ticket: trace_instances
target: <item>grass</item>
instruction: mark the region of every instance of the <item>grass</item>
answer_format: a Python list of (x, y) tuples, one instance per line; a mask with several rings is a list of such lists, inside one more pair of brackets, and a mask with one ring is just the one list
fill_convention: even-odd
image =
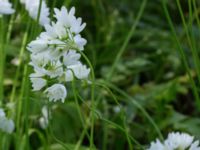
[[(43, 29), (38, 23), (40, 11), (39, 12), (37, 21), (32, 20), (22, 5), (16, 0), (12, 0), (17, 13), (10, 16), (4, 16), (0, 18), (0, 106), (5, 108), (7, 115), (15, 121), (15, 131), (11, 135), (0, 131), (0, 149), (7, 150), (30, 150), (34, 149), (41, 150), (93, 150), (97, 149), (102, 150), (112, 149), (119, 150), (125, 149), (132, 150), (141, 150), (146, 149), (151, 141), (157, 138), (162, 140), (170, 131), (181, 131), (189, 133), (200, 140), (200, 132), (199, 128), (200, 122), (199, 116), (200, 104), (199, 92), (200, 72), (199, 46), (200, 32), (200, 22), (199, 17), (200, 11), (200, 3), (194, 0), (173, 1), (167, 0), (144, 1), (136, 0), (117, 1), (95, 0), (75, 1), (65, 0), (53, 1), (47, 0), (52, 16), (54, 7), (60, 7), (63, 5), (69, 7), (76, 6), (76, 16), (82, 17), (87, 26), (82, 35), (88, 42), (84, 52), (80, 51), (83, 60), (91, 70), (90, 82), (83, 82), (76, 80), (66, 85), (68, 90), (68, 96), (64, 104), (59, 102), (55, 103), (49, 102), (41, 92), (33, 92), (29, 78), (29, 76), (33, 71), (29, 64), (30, 54), (26, 49), (27, 44), (36, 38)], [(42, 115), (41, 110), (43, 106), (48, 106), (49, 121), (49, 125), (47, 129), (42, 129), (39, 124), (39, 119)], [(14, 59), (18, 61), (17, 65), (12, 63)]]

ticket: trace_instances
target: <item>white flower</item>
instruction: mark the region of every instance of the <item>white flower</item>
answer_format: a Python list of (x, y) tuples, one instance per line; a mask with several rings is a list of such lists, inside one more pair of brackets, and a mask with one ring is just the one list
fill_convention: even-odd
[(189, 149), (190, 150), (200, 150), (199, 143), (199, 141), (194, 141), (196, 142), (192, 143)]
[[(31, 62), (29, 63), (33, 68), (35, 72), (30, 76), (32, 84), (33, 90), (36, 91), (43, 90), (43, 87), (47, 85), (47, 81), (49, 86), (44, 92), (50, 101), (54, 101), (60, 100), (64, 102), (67, 95), (67, 91), (63, 84), (64, 83), (69, 82), (73, 80), (74, 76), (78, 79), (84, 79), (88, 78), (90, 71), (86, 66), (82, 64), (80, 59), (81, 57), (80, 51), (84, 50), (84, 47), (87, 42), (82, 36), (81, 38), (80, 32), (85, 28), (86, 24), (82, 23), (82, 19), (74, 17), (75, 11), (74, 7), (68, 12), (66, 8), (62, 6), (61, 10), (55, 9), (55, 13), (54, 18), (55, 16), (56, 21), (49, 24), (45, 24), (44, 27), (45, 31), (40, 34), (35, 40), (29, 43), (27, 48), (31, 53)], [(31, 3), (30, 0), (20, 0), (27, 5), (26, 6), (27, 9), (31, 9), (33, 8), (27, 4)], [(46, 120), (42, 119), (40, 120), (43, 122)], [(37, 2), (34, 1), (33, 4)]]
[(47, 75), (51, 78), (53, 78), (57, 77), (62, 76), (63, 72), (63, 70), (62, 63), (60, 61), (52, 60), (51, 59), (51, 58), (47, 56), (49, 55), (31, 55), (32, 62), (30, 62), (30, 65), (34, 67), (35, 71), (41, 74), (41, 75), (44, 74), (42, 75)]
[(15, 127), (13, 120), (9, 119), (7, 119), (6, 121), (5, 119), (4, 126), (2, 128), (4, 132), (6, 132), (10, 134), (14, 131), (14, 127)]
[(45, 29), (48, 35), (54, 38), (59, 38), (60, 39), (65, 38), (67, 34), (67, 30), (66, 29), (60, 22), (55, 22), (57, 23), (52, 22), (52, 25), (48, 24), (45, 25)]
[(13, 120), (9, 119), (5, 116), (5, 114), (4, 110), (0, 108), (0, 129), (5, 132), (10, 133), (12, 133), (14, 130), (14, 124)]
[(84, 79), (88, 78), (89, 72), (90, 74), (90, 69), (86, 67), (87, 66), (80, 64), (76, 64), (78, 65), (74, 65), (68, 66), (69, 69), (73, 69), (72, 70), (75, 76), (79, 79)]
[(190, 134), (175, 132), (177, 133), (173, 132), (169, 134), (167, 139), (166, 139), (164, 143), (165, 143), (165, 145), (171, 149), (185, 149), (187, 148), (192, 144), (194, 137), (189, 135)]
[(82, 20), (81, 18), (77, 18), (73, 15), (75, 15), (75, 9), (73, 6), (69, 11), (68, 13), (68, 10), (64, 7), (62, 7), (61, 10), (56, 9), (56, 8), (54, 9), (55, 13), (55, 17), (58, 21), (58, 22), (62, 23), (65, 27), (70, 28), (70, 29), (72, 32), (73, 33), (78, 34), (85, 28), (86, 24), (87, 23), (83, 23), (82, 25)]
[(74, 33), (78, 34), (85, 28), (86, 24), (87, 23), (83, 23), (82, 25), (82, 19), (80, 18), (76, 18), (78, 19), (74, 18), (71, 23), (71, 31)]
[(38, 66), (39, 67), (43, 68), (44, 67), (51, 61), (52, 61), (53, 57), (52, 59), (48, 52), (41, 52), (43, 53), (36, 54), (32, 54), (31, 57), (31, 62), (28, 64), (32, 65), (37, 71)]
[(149, 150), (167, 150), (164, 145), (160, 142), (161, 141), (157, 139), (156, 142), (151, 142), (150, 148), (146, 149)]
[(5, 113), (3, 109), (1, 107), (0, 109), (0, 117), (5, 117)]
[(0, 15), (3, 14), (11, 14), (15, 12), (14, 8), (13, 10), (12, 8), (12, 4), (7, 1), (9, 0), (0, 0)]
[(47, 81), (45, 79), (41, 78), (31, 78), (32, 85), (33, 87), (33, 91), (37, 91), (41, 90), (45, 85), (46, 87)]
[(77, 51), (70, 50), (68, 53), (64, 54), (63, 63), (64, 63), (66, 67), (71, 65), (75, 65), (80, 63), (79, 58), (80, 60), (81, 55), (78, 53), (75, 52)]
[(61, 84), (55, 84), (45, 90), (44, 93), (46, 93), (48, 98), (49, 98), (50, 101), (55, 101), (53, 102), (60, 100), (64, 103), (65, 99), (67, 95), (67, 91), (65, 87), (66, 86), (64, 86)]
[(80, 34), (76, 35), (74, 38), (74, 42), (76, 43), (78, 48), (80, 49), (78, 50), (83, 50), (85, 45), (86, 45), (87, 41), (83, 38), (82, 38)]
[(39, 119), (39, 123), (42, 129), (46, 129), (49, 123), (50, 122), (43, 117), (40, 117)]
[(46, 74), (51, 78), (59, 77), (62, 76), (63, 72), (63, 70), (62, 63), (59, 61), (55, 61), (57, 62), (54, 61), (50, 62), (50, 64), (46, 67), (45, 74)]
[(113, 110), (115, 113), (119, 113), (121, 111), (121, 107), (119, 106), (115, 106), (114, 105)]
[(41, 128), (46, 129), (49, 123), (48, 111), (47, 106), (44, 106), (42, 109), (42, 117), (40, 117), (39, 122), (39, 123), (41, 127)]
[(66, 27), (71, 27), (71, 23), (74, 18), (75, 18), (74, 13), (75, 15), (75, 9), (73, 6), (68, 13), (68, 10), (64, 7), (62, 7), (61, 10), (60, 10), (56, 8), (54, 9), (55, 15), (54, 15), (57, 20), (59, 20), (57, 21), (61, 23)]
[(200, 150), (199, 143), (199, 141), (193, 141), (194, 139), (194, 137), (189, 135), (190, 134), (185, 133), (173, 132), (168, 134), (168, 137), (162, 144), (157, 138), (156, 142), (151, 142), (150, 148), (146, 150)]
[[(30, 16), (34, 19), (37, 20), (38, 15), (40, 6), (40, 0), (21, 0), (21, 3), (25, 4), (25, 7), (27, 11), (28, 11)], [(49, 9), (46, 4), (44, 0), (42, 0), (41, 8), (40, 13), (39, 22), (43, 27), (45, 24), (49, 24), (50, 20), (48, 16), (49, 16)]]
[(39, 53), (37, 52), (41, 52), (47, 49), (48, 48), (48, 44), (46, 39), (43, 39), (39, 38), (35, 40), (30, 43), (29, 44), (27, 48), (27, 49), (33, 53), (34, 54)]
[(67, 70), (64, 74), (64, 78), (66, 82), (72, 81), (73, 79), (73, 74), (71, 70)]

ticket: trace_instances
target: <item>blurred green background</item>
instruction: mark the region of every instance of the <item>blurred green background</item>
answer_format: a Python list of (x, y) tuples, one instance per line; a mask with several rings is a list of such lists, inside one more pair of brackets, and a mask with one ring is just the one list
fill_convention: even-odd
[[(47, 0), (49, 7), (55, 6), (59, 8), (64, 4), (68, 9), (75, 5), (76, 11), (76, 16), (82, 17), (83, 21), (87, 23), (86, 28), (81, 35), (86, 38), (88, 42), (84, 52), (91, 61), (94, 68), (97, 84), (102, 82), (110, 88), (110, 90), (98, 85), (95, 88), (96, 112), (94, 131), (94, 142), (96, 149), (103, 150), (124, 150), (130, 148), (127, 139), (127, 133), (134, 139), (131, 143), (133, 144), (133, 149), (141, 149), (137, 142), (145, 147), (149, 145), (150, 141), (154, 140), (159, 137), (155, 127), (133, 101), (136, 101), (149, 115), (154, 121), (164, 137), (171, 131), (185, 131), (200, 138), (200, 113), (195, 101), (191, 83), (186, 70), (181, 56), (178, 50), (177, 43), (171, 31), (161, 0), (147, 0), (144, 10), (139, 19), (137, 17), (143, 2), (142, 0), (72, 0)], [(78, 112), (71, 85), (69, 85), (68, 91), (69, 95), (64, 105), (59, 103), (52, 106), (52, 117), (51, 121), (53, 131), (56, 137), (73, 148), (74, 144), (80, 139), (83, 128)], [(22, 5), (18, 4), (17, 11), (25, 15), (16, 16), (12, 33), (11, 40), (7, 50), (5, 87), (6, 99), (9, 99), (14, 78), (17, 66), (12, 64), (13, 59), (18, 58), (23, 35), (27, 24), (27, 15)], [(35, 132), (31, 133), (29, 137), (29, 149), (37, 149), (43, 146), (40, 136), (47, 138), (53, 150), (58, 150), (62, 149), (52, 137), (42, 129), (40, 128), (37, 120), (41, 115), (41, 109), (45, 102), (40, 94), (30, 91), (29, 104), (29, 125), (30, 129), (37, 129), (41, 136)], [(177, 37), (188, 62), (191, 75), (199, 93), (199, 83), (191, 50), (176, 1), (172, 0), (167, 0), (166, 3)], [(200, 12), (200, 1), (194, 0), (198, 11), (192, 13), (192, 25), (189, 21), (191, 18), (189, 4), (189, 0), (180, 0), (181, 7), (184, 17), (198, 54), (200, 49), (200, 28), (196, 14), (199, 18)], [(80, 96), (78, 100), (82, 115), (86, 121), (89, 116), (91, 103), (89, 94), (90, 90), (86, 84), (78, 82), (76, 84), (77, 92)], [(20, 74), (17, 81), (17, 94), (20, 93), (21, 81), (23, 74), (23, 63), (20, 69)], [(117, 62), (112, 74), (109, 78), (108, 75), (121, 49), (123, 49), (123, 53)], [(29, 40), (33, 40), (43, 29), (35, 23), (35, 28), (39, 28)], [(82, 142), (82, 146), (88, 147), (89, 143), (87, 135), (85, 135)], [(134, 25), (135, 28), (128, 41), (127, 45), (123, 46)], [(28, 62), (28, 51), (23, 57), (24, 63)], [(127, 96), (114, 90), (116, 88), (122, 90)], [(109, 84), (114, 85), (113, 89)]]

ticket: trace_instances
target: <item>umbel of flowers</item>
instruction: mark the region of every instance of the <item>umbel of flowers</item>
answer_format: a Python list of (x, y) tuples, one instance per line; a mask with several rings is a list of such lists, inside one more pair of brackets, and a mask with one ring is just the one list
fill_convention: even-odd
[(172, 132), (171, 134), (170, 132), (167, 138), (164, 142), (161, 142), (161, 141), (157, 139), (155, 142), (151, 142), (150, 148), (146, 149), (149, 150), (200, 150), (199, 141), (194, 141), (194, 137), (186, 133)]
[(87, 42), (84, 38), (81, 37), (80, 32), (85, 28), (86, 24), (82, 22), (82, 18), (75, 18), (75, 7), (71, 8), (69, 11), (64, 7), (62, 7), (61, 10), (57, 9), (54, 9), (55, 14), (54, 16), (56, 21), (49, 24), (45, 25), (45, 31), (40, 34), (35, 40), (29, 43), (27, 48), (31, 53), (31, 60), (30, 64), (34, 69), (34, 73), (31, 74), (30, 77), (32, 83), (33, 91), (42, 91), (48, 97), (50, 101), (55, 101), (60, 100), (64, 102), (67, 95), (67, 90), (65, 86), (66, 83), (72, 81), (74, 77), (78, 79), (87, 79), (90, 72), (90, 70), (80, 61), (81, 55), (79, 52), (84, 50), (84, 47)]

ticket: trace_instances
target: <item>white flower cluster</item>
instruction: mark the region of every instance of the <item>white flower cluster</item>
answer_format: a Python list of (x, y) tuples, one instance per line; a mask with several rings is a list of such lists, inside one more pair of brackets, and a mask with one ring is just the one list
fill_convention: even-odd
[(38, 8), (40, 8), (40, 0), (20, 0), (22, 4), (25, 4), (25, 7), (27, 11), (28, 11), (30, 16), (34, 19), (37, 20), (38, 15), (40, 9), (40, 12), (39, 22), (43, 27), (45, 24), (49, 24), (50, 21), (49, 16), (49, 9), (46, 4), (45, 1), (46, 0), (42, 0), (41, 3), (41, 9)]
[(189, 135), (190, 134), (175, 132), (173, 132), (169, 134), (167, 139), (162, 143), (161, 141), (157, 139), (155, 142), (151, 142), (150, 148), (146, 149), (149, 150), (200, 150), (199, 141), (194, 141), (194, 137)]
[(90, 71), (86, 66), (81, 63), (80, 58), (81, 56), (79, 52), (83, 50), (85, 45), (88, 42), (83, 38), (81, 37), (80, 32), (85, 28), (86, 24), (82, 22), (82, 18), (75, 18), (75, 7), (71, 8), (69, 11), (64, 7), (62, 7), (61, 10), (57, 9), (54, 9), (55, 14), (56, 22), (50, 22), (52, 23), (44, 26), (46, 31), (41, 33), (38, 38), (30, 43), (27, 48), (31, 53), (31, 60), (30, 65), (33, 66), (35, 73), (31, 74), (30, 76), (34, 92), (35, 91), (43, 90), (46, 95), (50, 101), (54, 101), (61, 100), (63, 103), (67, 95), (67, 91), (64, 85), (67, 82), (72, 81), (74, 76), (78, 79), (84, 79), (88, 78)]
[(3, 109), (0, 108), (0, 129), (5, 132), (10, 133), (12, 133), (14, 129), (14, 124), (13, 120), (7, 118)]
[(9, 0), (0, 0), (0, 15), (5, 14), (11, 14), (15, 12), (16, 11), (12, 8), (12, 4), (7, 1)]

